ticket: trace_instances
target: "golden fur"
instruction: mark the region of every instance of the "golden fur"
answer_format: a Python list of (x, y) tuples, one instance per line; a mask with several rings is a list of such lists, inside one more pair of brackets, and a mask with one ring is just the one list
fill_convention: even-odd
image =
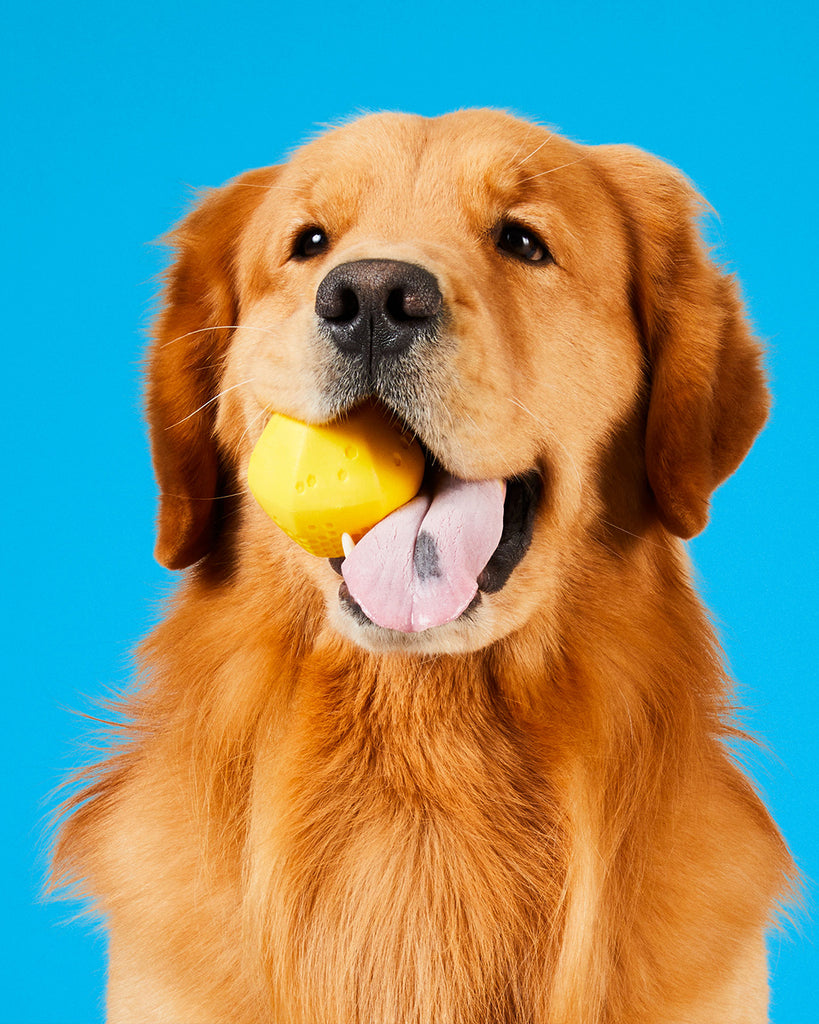
[[(583, 147), (499, 112), (467, 111), (431, 119), (384, 113), (334, 130), (298, 151), (286, 165), (252, 172), (205, 196), (173, 234), (175, 253), (149, 359), (147, 406), (161, 501), (157, 557), (172, 569), (190, 567), (168, 613), (141, 648), (141, 688), (126, 701), (127, 728), (106, 762), (90, 771), (59, 836), (54, 880), (91, 898), (110, 929), (109, 1021), (116, 1024), (757, 1024), (768, 1018), (764, 934), (793, 879), (793, 865), (773, 822), (725, 746), (734, 733), (729, 681), (681, 541), (705, 526), (710, 492), (738, 466), (766, 417), (768, 402), (758, 346), (749, 333), (735, 282), (710, 261), (697, 232), (698, 197), (678, 171), (630, 147)], [(334, 415), (326, 382), (342, 373), (314, 329), (316, 287), (332, 266), (366, 257), (410, 261), (435, 273), (449, 312), (443, 341), (402, 384), (401, 415), (450, 471), (468, 480), (538, 471), (545, 483), (531, 546), (505, 587), (458, 621), (406, 637), (360, 623), (339, 605), (337, 575), (282, 535), (245, 492), (246, 462), (271, 407), (314, 422)], [(492, 231), (503, 218), (527, 224), (548, 242), (555, 264), (535, 267), (498, 252)], [(294, 236), (315, 223), (328, 230), (330, 249), (310, 259), (290, 259)]]

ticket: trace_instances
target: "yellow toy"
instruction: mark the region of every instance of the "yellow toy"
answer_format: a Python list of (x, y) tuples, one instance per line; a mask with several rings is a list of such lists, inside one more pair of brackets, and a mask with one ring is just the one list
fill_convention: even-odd
[(387, 419), (384, 412), (368, 403), (345, 418), (326, 425), (312, 426), (278, 413), (272, 415), (252, 453), (248, 470), (248, 485), (259, 504), (280, 528), (309, 552), (320, 557), (337, 557), (343, 555), (342, 534), (349, 534), (356, 542), (373, 526), (416, 495), (421, 485), (425, 467), (425, 459), (417, 440)]

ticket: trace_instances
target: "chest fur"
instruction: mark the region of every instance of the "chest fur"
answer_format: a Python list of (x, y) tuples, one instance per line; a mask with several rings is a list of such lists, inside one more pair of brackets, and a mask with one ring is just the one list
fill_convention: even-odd
[[(298, 725), (257, 759), (251, 819), (251, 902), (263, 910), (256, 922), (270, 982), (282, 1021), (444, 1024), (541, 1019), (548, 960), (554, 956), (565, 870), (561, 860), (561, 825), (544, 775), (536, 766), (541, 753), (485, 700), (426, 714), (423, 699), (414, 701), (410, 720), (382, 705), (373, 694), (358, 714), (333, 715), (333, 702), (323, 702), (320, 722), (307, 702)], [(348, 699), (334, 706), (350, 709)]]

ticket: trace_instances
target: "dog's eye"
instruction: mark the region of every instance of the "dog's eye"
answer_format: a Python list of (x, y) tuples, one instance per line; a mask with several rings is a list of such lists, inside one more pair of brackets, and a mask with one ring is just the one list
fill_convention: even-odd
[(303, 230), (297, 237), (294, 244), (292, 256), (300, 258), (309, 258), (323, 253), (329, 245), (329, 240), (325, 231), (317, 226), (312, 226)]
[(530, 262), (536, 262), (551, 261), (552, 258), (547, 246), (541, 240), (534, 231), (520, 224), (514, 223), (504, 223), (500, 229), (497, 242), (498, 248), (520, 259)]

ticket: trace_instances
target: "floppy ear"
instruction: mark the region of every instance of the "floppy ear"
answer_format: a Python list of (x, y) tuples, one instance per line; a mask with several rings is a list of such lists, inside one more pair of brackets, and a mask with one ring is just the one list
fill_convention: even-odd
[(237, 318), (236, 256), (243, 228), (277, 172), (274, 167), (246, 173), (222, 188), (211, 191), (168, 237), (176, 257), (166, 276), (162, 310), (155, 325), (154, 340), (148, 355), (146, 402), (154, 467), (159, 487), (158, 534), (154, 556), (169, 569), (183, 569), (209, 552), (217, 525), (214, 503), (220, 469), (214, 433), (218, 390), (224, 359)]
[(620, 201), (630, 238), (632, 254), (632, 300), (643, 337), (650, 370), (650, 391), (645, 442), (646, 471), (663, 524), (682, 539), (696, 535), (707, 523), (710, 493), (738, 467), (767, 418), (769, 398), (762, 362), (762, 350), (751, 334), (735, 280), (710, 260), (696, 224), (704, 203), (680, 172), (645, 153), (627, 146), (603, 146), (596, 150), (609, 186)]

